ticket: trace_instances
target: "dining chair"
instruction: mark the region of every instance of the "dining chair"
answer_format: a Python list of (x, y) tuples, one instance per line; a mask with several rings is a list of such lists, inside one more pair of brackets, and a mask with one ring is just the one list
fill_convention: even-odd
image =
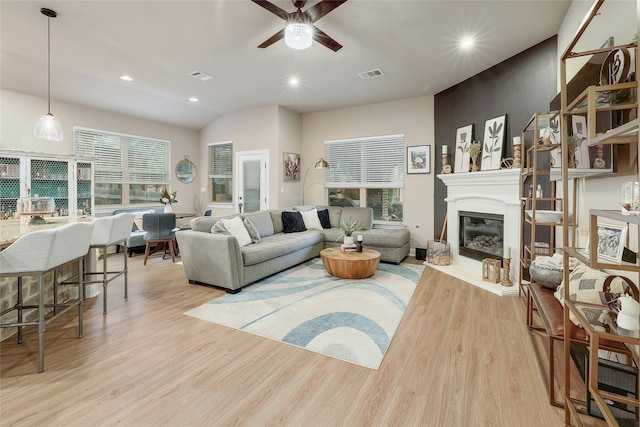
[[(144, 238), (146, 242), (145, 253), (143, 264), (146, 265), (148, 256), (158, 250), (161, 245), (164, 251), (163, 256), (163, 260), (166, 254), (166, 247), (168, 246), (173, 262), (175, 262), (176, 242), (175, 235), (176, 221), (176, 217), (174, 213), (163, 213), (159, 214), (147, 214), (143, 215), (143, 228), (145, 232)], [(152, 243), (156, 244), (155, 248), (151, 252), (150, 249)]]
[[(78, 271), (83, 271), (84, 258), (88, 251), (94, 226), (93, 223), (76, 222), (51, 229), (34, 231), (21, 237), (5, 249), (0, 252), (0, 277), (17, 277), (17, 301), (15, 305), (0, 313), (2, 318), (11, 312), (16, 311), (15, 321), (0, 324), (1, 328), (18, 327), (18, 344), (23, 343), (23, 333), (22, 328), (26, 326), (38, 326), (38, 372), (44, 372), (44, 337), (46, 325), (73, 307), (78, 306), (78, 338), (83, 337), (83, 319), (82, 315), (84, 294), (82, 275), (78, 276), (78, 295), (75, 301), (70, 300), (63, 303), (54, 302), (53, 304), (45, 302), (44, 278), (46, 274), (66, 264), (73, 262), (78, 262)], [(24, 276), (30, 276), (37, 277), (38, 289), (38, 300), (37, 305), (26, 305), (22, 299), (23, 295), (22, 289)], [(31, 321), (25, 320), (25, 309), (30, 315), (35, 309), (36, 319)], [(45, 319), (45, 314), (53, 308), (61, 309)], [(56, 290), (54, 282), (54, 295)]]

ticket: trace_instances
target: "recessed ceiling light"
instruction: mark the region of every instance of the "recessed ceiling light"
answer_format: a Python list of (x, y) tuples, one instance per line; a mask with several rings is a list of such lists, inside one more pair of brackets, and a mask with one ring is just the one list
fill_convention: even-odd
[(468, 37), (461, 40), (460, 45), (462, 48), (467, 49), (473, 46), (474, 45), (474, 41), (473, 38), (469, 37)]
[(194, 103), (199, 101), (198, 98), (194, 97), (190, 97), (189, 100), (189, 101), (194, 102)]
[(299, 79), (296, 77), (291, 77), (289, 80), (290, 87), (291, 86), (298, 86), (299, 84)]
[(124, 81), (129, 82), (133, 81), (133, 78), (131, 76), (127, 75), (123, 75), (119, 77), (121, 78), (120, 79)]

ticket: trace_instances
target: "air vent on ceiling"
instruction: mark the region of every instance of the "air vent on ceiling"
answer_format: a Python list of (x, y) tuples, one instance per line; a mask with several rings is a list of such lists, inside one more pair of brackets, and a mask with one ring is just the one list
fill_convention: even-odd
[(372, 70), (358, 73), (359, 77), (363, 79), (367, 79), (384, 76), (384, 72), (380, 69), (374, 69), (376, 70)]
[(195, 71), (188, 74), (193, 77), (202, 81), (205, 81), (210, 80), (214, 77), (211, 77), (211, 76), (199, 71)]

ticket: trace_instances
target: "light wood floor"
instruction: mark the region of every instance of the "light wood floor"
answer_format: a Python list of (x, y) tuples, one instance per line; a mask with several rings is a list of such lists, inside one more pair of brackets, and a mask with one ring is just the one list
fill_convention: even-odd
[(563, 411), (549, 405), (546, 389), (536, 361), (532, 342), (525, 324), (525, 303), (518, 297), (500, 298), (427, 267), (379, 371), (371, 370), (298, 348), (186, 316), (184, 312), (224, 294), (220, 290), (187, 284), (182, 267), (155, 256), (143, 267), (141, 255), (130, 258), (129, 299), (124, 299), (121, 279), (109, 285), (109, 315), (102, 316), (102, 296), (86, 301), (84, 338), (77, 339), (77, 322), (73, 312), (50, 324), (46, 334), (45, 373), (37, 373), (37, 334), (33, 328), (26, 329), (25, 344), (17, 345), (13, 336), (0, 344), (0, 422), (1, 426), (33, 425), (100, 426), (118, 424), (128, 426), (235, 426), (563, 426)]

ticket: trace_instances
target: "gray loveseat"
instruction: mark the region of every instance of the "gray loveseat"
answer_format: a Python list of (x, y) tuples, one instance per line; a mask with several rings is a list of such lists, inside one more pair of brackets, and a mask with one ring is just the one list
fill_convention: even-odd
[(318, 256), (323, 248), (339, 247), (342, 241), (343, 232), (338, 226), (345, 218), (352, 217), (361, 224), (362, 229), (353, 234), (363, 234), (363, 246), (379, 251), (383, 262), (400, 263), (410, 252), (410, 232), (404, 228), (384, 229), (373, 228), (373, 212), (370, 208), (350, 207), (343, 208), (319, 206), (318, 211), (327, 209), (331, 228), (314, 229), (298, 232), (284, 232), (286, 224), (283, 224), (282, 213), (289, 210), (270, 210), (244, 214), (241, 217), (246, 225), (248, 219), (259, 236), (259, 241), (252, 236), (254, 243), (241, 246), (237, 238), (226, 232), (211, 232), (221, 218), (215, 217), (199, 217), (191, 220), (191, 230), (180, 231), (176, 233), (185, 272), (190, 283), (206, 284), (224, 288), (232, 292), (237, 292), (244, 286)]

